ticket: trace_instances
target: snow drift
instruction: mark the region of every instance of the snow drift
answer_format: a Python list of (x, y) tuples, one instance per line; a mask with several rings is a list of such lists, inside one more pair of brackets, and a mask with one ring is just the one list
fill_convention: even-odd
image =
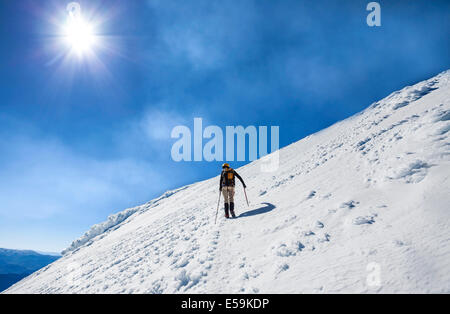
[(222, 217), (214, 224), (218, 177), (170, 192), (149, 203), (111, 216), (107, 222), (95, 226), (66, 250), (62, 258), (21, 281), (5, 293), (295, 293), (303, 292), (350, 293), (378, 292), (383, 293), (402, 292), (411, 293), (450, 293), (450, 195), (449, 191), (450, 163), (450, 70), (435, 77), (394, 93), (352, 117), (280, 150), (280, 168), (274, 173), (261, 172), (261, 161), (256, 161), (238, 170), (247, 183), (250, 208), (246, 207), (241, 187), (236, 188), (237, 220), (226, 220)]

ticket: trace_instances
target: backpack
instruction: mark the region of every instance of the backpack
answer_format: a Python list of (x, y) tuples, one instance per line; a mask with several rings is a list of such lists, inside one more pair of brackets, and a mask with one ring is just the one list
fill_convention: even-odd
[(223, 181), (224, 179), (224, 185), (229, 186), (227, 185), (232, 185), (234, 181), (234, 170), (230, 168), (230, 169), (224, 172)]

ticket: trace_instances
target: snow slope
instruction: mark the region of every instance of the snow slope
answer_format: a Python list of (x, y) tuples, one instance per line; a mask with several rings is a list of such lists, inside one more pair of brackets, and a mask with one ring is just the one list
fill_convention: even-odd
[(237, 170), (247, 182), (250, 208), (246, 206), (241, 187), (237, 189), (237, 220), (226, 221), (220, 214), (216, 226), (214, 222), (218, 193), (218, 177), (169, 192), (154, 201), (110, 217), (107, 222), (95, 226), (66, 250), (62, 258), (11, 287), (6, 293), (297, 293), (324, 293), (404, 292), (411, 293), (450, 292), (450, 195), (449, 191), (450, 163), (450, 70), (431, 79), (403, 89), (372, 105), (365, 111), (280, 150), (280, 168), (274, 173), (261, 172), (261, 160)]

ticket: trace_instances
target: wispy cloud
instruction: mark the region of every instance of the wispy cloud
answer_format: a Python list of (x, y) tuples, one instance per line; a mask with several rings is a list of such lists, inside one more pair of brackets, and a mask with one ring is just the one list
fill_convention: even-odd
[(2, 154), (0, 168), (0, 216), (7, 217), (18, 217), (33, 219), (46, 219), (56, 215), (87, 215), (93, 217), (108, 214), (134, 202), (139, 199), (143, 200), (150, 195), (152, 189), (148, 185), (148, 177), (152, 178), (163, 184), (163, 180), (149, 164), (141, 160), (130, 158), (97, 158), (80, 153), (66, 145), (56, 138), (43, 135), (36, 130), (30, 134), (31, 128), (24, 128), (13, 134), (13, 129), (9, 129), (8, 133), (1, 131), (0, 150)]
[(174, 111), (167, 111), (159, 108), (163, 106), (157, 106), (151, 107), (145, 111), (144, 115), (138, 120), (135, 126), (137, 132), (141, 131), (147, 136), (149, 140), (167, 141), (171, 140), (171, 131), (175, 126), (188, 123), (188, 117), (182, 116), (178, 112)]
[(231, 2), (225, 1), (170, 1), (148, 0), (149, 8), (155, 12), (155, 22), (158, 32), (157, 39), (162, 50), (169, 54), (161, 56), (160, 62), (177, 59), (181, 62), (188, 62), (195, 70), (212, 70), (225, 67), (242, 57), (246, 57), (247, 47), (251, 46), (258, 34), (256, 21), (260, 18), (258, 14), (253, 1), (235, 1)]

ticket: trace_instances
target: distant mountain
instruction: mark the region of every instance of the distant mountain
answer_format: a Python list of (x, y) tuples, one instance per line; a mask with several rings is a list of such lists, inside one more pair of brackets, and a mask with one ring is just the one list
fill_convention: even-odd
[(57, 260), (60, 256), (42, 254), (29, 250), (13, 250), (0, 248), (0, 291), (4, 290), (19, 280)]
[(0, 292), (6, 289), (11, 286), (15, 283), (28, 276), (30, 274), (0, 274)]

